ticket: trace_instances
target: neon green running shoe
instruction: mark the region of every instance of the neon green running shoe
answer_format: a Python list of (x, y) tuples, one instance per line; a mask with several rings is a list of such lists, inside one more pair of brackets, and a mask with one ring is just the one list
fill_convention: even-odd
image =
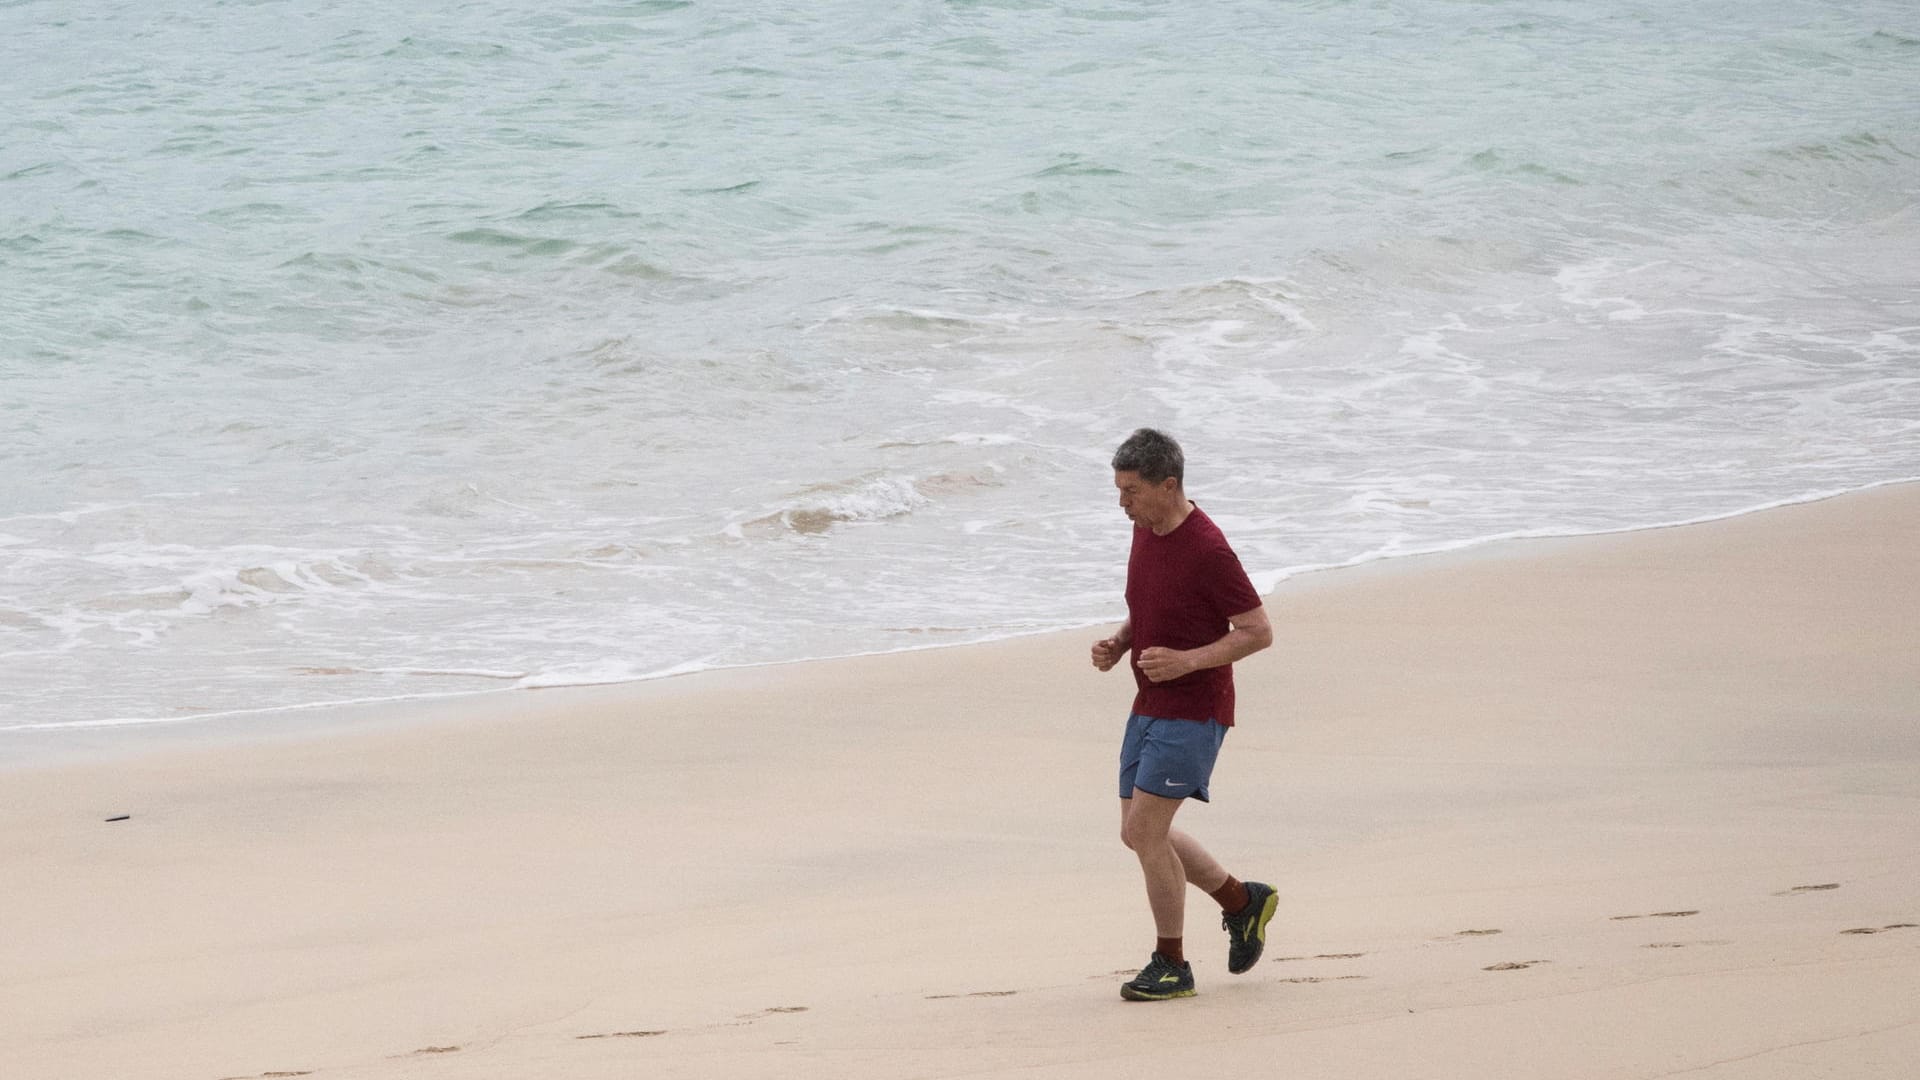
[(1195, 996), (1195, 984), (1190, 965), (1184, 962), (1177, 965), (1169, 961), (1156, 951), (1152, 955), (1149, 963), (1134, 979), (1122, 985), (1120, 992), (1124, 999), (1136, 1001), (1156, 1001)]
[(1259, 961), (1264, 948), (1267, 925), (1277, 909), (1277, 893), (1270, 885), (1251, 881), (1245, 883), (1250, 901), (1240, 912), (1222, 915), (1222, 925), (1230, 937), (1228, 967), (1229, 973), (1238, 974), (1249, 970)]

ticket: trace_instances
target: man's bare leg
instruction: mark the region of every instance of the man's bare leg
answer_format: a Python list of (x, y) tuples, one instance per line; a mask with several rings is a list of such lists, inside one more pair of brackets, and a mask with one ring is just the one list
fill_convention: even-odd
[[(1228, 880), (1229, 873), (1200, 843), (1182, 830), (1169, 828), (1167, 836), (1181, 862), (1184, 877), (1187, 882), (1211, 894)], [(1122, 799), (1120, 804), (1122, 819), (1122, 840), (1127, 843), (1126, 822), (1133, 799)], [(1161, 800), (1171, 802), (1176, 800)]]
[[(1184, 800), (1169, 799), (1136, 789), (1131, 799), (1123, 800), (1122, 840), (1135, 853), (1140, 863), (1158, 938), (1179, 939), (1183, 934), (1185, 889), (1189, 876), (1180, 850), (1173, 840), (1172, 820)], [(1190, 838), (1180, 834), (1190, 845), (1199, 862), (1216, 869), (1218, 864)]]
[[(1208, 892), (1222, 907), (1230, 940), (1228, 971), (1238, 974), (1252, 968), (1264, 946), (1266, 922), (1272, 917), (1275, 905), (1272, 887), (1259, 882), (1243, 883), (1231, 875), (1191, 836), (1170, 826), (1182, 802), (1136, 789), (1131, 798), (1122, 799), (1122, 840), (1139, 858), (1158, 937), (1155, 962), (1122, 989), (1122, 996), (1137, 1000), (1162, 1000), (1168, 996), (1187, 996), (1193, 993), (1191, 975), (1185, 975), (1183, 936), (1185, 886), (1190, 883)], [(1155, 992), (1153, 984), (1174, 984), (1163, 992)], [(1163, 958), (1174, 967), (1158, 966)]]
[(1178, 829), (1170, 829), (1168, 835), (1169, 840), (1180, 859), (1187, 882), (1211, 894), (1227, 881), (1230, 873), (1219, 863), (1191, 836)]

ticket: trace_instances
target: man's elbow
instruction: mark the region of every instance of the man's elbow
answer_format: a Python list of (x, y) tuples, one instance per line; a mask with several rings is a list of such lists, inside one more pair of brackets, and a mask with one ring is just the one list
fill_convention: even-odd
[(1264, 623), (1244, 628), (1249, 648), (1248, 655), (1261, 651), (1271, 646), (1273, 642), (1273, 635), (1270, 625)]

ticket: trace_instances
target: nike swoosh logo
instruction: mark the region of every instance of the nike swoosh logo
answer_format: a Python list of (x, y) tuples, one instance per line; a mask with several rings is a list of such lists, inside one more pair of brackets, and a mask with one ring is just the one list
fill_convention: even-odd
[(1165, 786), (1172, 787), (1188, 786), (1183, 783), (1170, 780), (1164, 781)]

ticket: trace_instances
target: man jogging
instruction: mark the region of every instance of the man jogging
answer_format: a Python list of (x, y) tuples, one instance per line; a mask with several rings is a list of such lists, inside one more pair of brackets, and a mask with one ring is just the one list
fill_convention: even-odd
[(1195, 995), (1195, 983), (1182, 946), (1186, 884), (1198, 886), (1220, 904), (1229, 938), (1228, 971), (1247, 972), (1260, 958), (1277, 897), (1271, 885), (1234, 878), (1190, 836), (1170, 826), (1186, 797), (1209, 801), (1208, 782), (1219, 749), (1235, 718), (1231, 663), (1270, 645), (1272, 634), (1261, 600), (1220, 530), (1183, 492), (1184, 457), (1177, 442), (1156, 430), (1142, 428), (1123, 441), (1112, 461), (1120, 505), (1134, 524), (1126, 590), (1128, 618), (1113, 635), (1092, 645), (1092, 663), (1105, 672), (1127, 656), (1138, 687), (1121, 749), (1119, 781), (1123, 842), (1138, 855), (1158, 938), (1149, 964), (1120, 990), (1125, 999), (1152, 1001)]

